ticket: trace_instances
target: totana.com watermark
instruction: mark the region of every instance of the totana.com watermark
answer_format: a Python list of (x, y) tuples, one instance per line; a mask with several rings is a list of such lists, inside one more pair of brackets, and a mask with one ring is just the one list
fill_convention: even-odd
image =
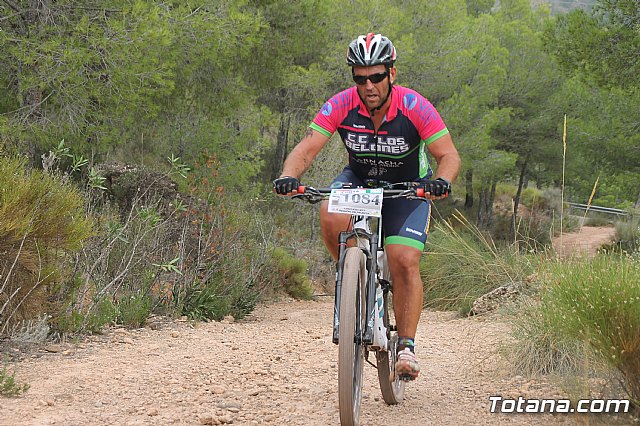
[(499, 396), (489, 396), (491, 402), (490, 413), (628, 413), (630, 409), (630, 401), (625, 399), (582, 399), (577, 401), (575, 405), (568, 399), (526, 399), (522, 397), (515, 399), (510, 399)]

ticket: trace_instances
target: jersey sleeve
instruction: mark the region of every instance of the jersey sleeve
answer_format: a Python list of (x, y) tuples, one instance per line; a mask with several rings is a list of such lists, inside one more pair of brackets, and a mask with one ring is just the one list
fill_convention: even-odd
[(440, 115), (433, 105), (425, 98), (416, 92), (411, 91), (405, 94), (403, 98), (404, 107), (409, 109), (409, 116), (416, 127), (423, 142), (428, 145), (449, 132), (445, 124)]
[(309, 127), (323, 134), (328, 137), (331, 137), (347, 114), (351, 100), (352, 94), (349, 89), (335, 95), (324, 104), (312, 122)]

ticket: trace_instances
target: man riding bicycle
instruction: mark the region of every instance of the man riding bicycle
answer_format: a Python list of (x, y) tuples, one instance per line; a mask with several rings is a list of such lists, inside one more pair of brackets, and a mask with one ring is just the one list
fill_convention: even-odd
[[(321, 109), (311, 124), (305, 136), (286, 158), (281, 175), (274, 183), (275, 192), (284, 195), (294, 193), (299, 184), (299, 179), (308, 169), (314, 159), (336, 130), (339, 134), (349, 154), (349, 163), (333, 182), (331, 188), (378, 186), (390, 183), (415, 181), (424, 186), (428, 199), (435, 200), (447, 197), (451, 190), (451, 183), (458, 175), (461, 161), (447, 128), (436, 110), (427, 99), (413, 90), (393, 84), (396, 78), (396, 51), (390, 40), (380, 34), (369, 33), (351, 41), (347, 53), (347, 64), (351, 67), (353, 79), (356, 85), (333, 96)], [(385, 200), (383, 207), (385, 246), (393, 283), (393, 302), (399, 337), (396, 374), (414, 379), (419, 375), (420, 368), (414, 352), (414, 340), (423, 305), (423, 287), (419, 272), (419, 261), (425, 246), (431, 213), (430, 202), (400, 198)], [(323, 201), (320, 210), (320, 222), (324, 243), (335, 261), (338, 256), (338, 235), (349, 228), (350, 214), (328, 213), (328, 201)], [(424, 147), (437, 161), (437, 172), (434, 178)]]

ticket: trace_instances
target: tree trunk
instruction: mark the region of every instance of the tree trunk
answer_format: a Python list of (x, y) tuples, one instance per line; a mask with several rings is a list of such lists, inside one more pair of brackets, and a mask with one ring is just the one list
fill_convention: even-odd
[(479, 193), (479, 206), (477, 216), (477, 226), (481, 229), (489, 229), (493, 221), (493, 206), (497, 182), (494, 178), (483, 182), (482, 186)]
[(289, 133), (291, 119), (289, 114), (281, 114), (280, 124), (276, 140), (276, 145), (270, 172), (270, 179), (276, 179), (280, 174), (285, 159), (288, 152), (288, 131)]
[(473, 170), (471, 169), (466, 172), (465, 177), (465, 188), (466, 192), (465, 197), (465, 201), (464, 205), (465, 209), (469, 209), (473, 207), (474, 203), (473, 182)]
[(514, 199), (514, 203), (513, 208), (511, 226), (511, 236), (515, 238), (516, 226), (517, 220), (517, 216), (519, 205), (525, 181), (525, 176), (529, 159), (529, 155), (527, 155), (521, 167), (521, 172), (519, 178), (518, 187), (516, 195)]

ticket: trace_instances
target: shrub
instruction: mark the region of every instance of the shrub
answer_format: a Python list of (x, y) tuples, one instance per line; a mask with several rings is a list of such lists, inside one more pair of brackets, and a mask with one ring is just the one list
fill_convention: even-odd
[(532, 271), (528, 258), (519, 256), (509, 248), (499, 249), (490, 238), (485, 235), (476, 227), (469, 222), (458, 212), (452, 218), (457, 224), (441, 221), (435, 224), (430, 232), (427, 242), (428, 253), (421, 263), (421, 276), (425, 290), (425, 306), (441, 309), (459, 309), (463, 313), (467, 313), (475, 299), (502, 285), (520, 281)]
[(617, 249), (623, 252), (632, 253), (640, 251), (640, 217), (636, 216), (624, 221), (617, 222), (615, 225), (615, 244)]
[(553, 263), (545, 275), (546, 279), (544, 291), (542, 295), (542, 309), (546, 311), (553, 327), (566, 334), (567, 338), (585, 342), (592, 347), (598, 356), (620, 372), (625, 389), (636, 404), (640, 402), (640, 285), (640, 261), (637, 257), (619, 256), (599, 256), (591, 260), (576, 259), (565, 263)]
[(30, 385), (25, 383), (26, 384), (18, 384), (15, 379), (15, 371), (10, 374), (4, 365), (0, 371), (0, 395), (8, 397), (16, 397), (25, 392), (29, 389)]
[(526, 206), (532, 209), (540, 205), (543, 199), (544, 195), (543, 191), (535, 188), (528, 187), (523, 189), (521, 196), (521, 203)]
[(308, 266), (307, 262), (291, 255), (285, 250), (279, 247), (271, 250), (270, 253), (271, 257), (270, 261), (272, 274), (269, 278), (273, 284), (275, 288), (282, 288), (291, 296), (298, 299), (312, 299), (313, 295), (313, 288), (310, 280), (306, 273)]
[(26, 171), (24, 160), (0, 158), (0, 248), (0, 277), (0, 335), (5, 334), (12, 325), (20, 321), (36, 318), (49, 311), (58, 308), (48, 303), (48, 297), (54, 285), (63, 279), (59, 266), (66, 255), (81, 248), (84, 242), (92, 233), (92, 222), (86, 218), (83, 199), (79, 192), (61, 179), (52, 177), (40, 171)]
[(240, 277), (236, 275), (234, 279), (227, 279), (220, 273), (216, 273), (207, 283), (200, 283), (189, 287), (182, 303), (182, 314), (192, 319), (202, 320), (209, 319), (220, 320), (229, 314), (236, 319), (241, 319), (253, 311), (259, 298), (259, 293), (254, 287), (252, 282), (244, 283), (236, 281)]
[(512, 334), (515, 340), (504, 346), (503, 350), (513, 366), (513, 370), (521, 374), (532, 376), (548, 374), (571, 375), (582, 371), (587, 355), (586, 348), (581, 342), (562, 333), (557, 326), (553, 313), (533, 297), (527, 297), (504, 312), (510, 317), (513, 328)]
[(603, 226), (610, 226), (612, 223), (612, 218), (607, 216), (603, 214), (592, 214), (586, 213), (589, 215), (584, 218), (583, 222), (583, 226), (590, 226), (594, 227)]
[(122, 324), (128, 327), (140, 327), (149, 316), (152, 310), (152, 301), (148, 294), (143, 290), (136, 290), (120, 298), (117, 304), (117, 321)]
[(52, 321), (57, 331), (63, 333), (96, 332), (100, 332), (105, 325), (115, 323), (118, 317), (118, 308), (115, 306), (110, 297), (103, 297), (96, 302), (91, 308), (85, 311), (75, 310), (66, 310), (59, 313)]

